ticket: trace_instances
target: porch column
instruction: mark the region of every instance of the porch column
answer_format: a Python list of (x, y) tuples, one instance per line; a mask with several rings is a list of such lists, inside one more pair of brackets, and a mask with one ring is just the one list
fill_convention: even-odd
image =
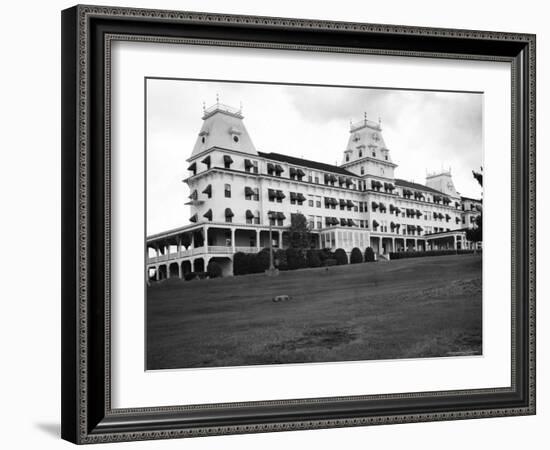
[(456, 250), (457, 250), (457, 239), (456, 235), (452, 237), (453, 241), (453, 249)]
[(156, 266), (155, 269), (155, 280), (158, 281), (159, 281), (159, 267), (161, 266)]
[(235, 237), (236, 229), (234, 228), (232, 228), (230, 229), (231, 233), (231, 237), (232, 253), (234, 254), (236, 250), (235, 249)]
[(208, 250), (208, 227), (204, 226), (203, 229), (204, 241), (203, 246), (204, 244), (205, 254)]
[(183, 274), (181, 262), (182, 261), (178, 262), (178, 275), (179, 279), (182, 279)]
[(319, 249), (322, 249), (323, 248), (322, 245), (321, 233), (318, 234)]
[(282, 230), (279, 230), (278, 235), (278, 248), (281, 249), (283, 248), (283, 238), (282, 234), (283, 234)]
[(179, 257), (181, 250), (181, 236), (179, 236), (175, 239), (177, 239), (177, 253)]
[(418, 241), (417, 239), (413, 239), (415, 251), (418, 251)]
[(194, 232), (192, 231), (191, 233), (189, 249), (191, 250), (194, 249)]
[(260, 250), (260, 230), (258, 229), (256, 229), (256, 247), (258, 253)]

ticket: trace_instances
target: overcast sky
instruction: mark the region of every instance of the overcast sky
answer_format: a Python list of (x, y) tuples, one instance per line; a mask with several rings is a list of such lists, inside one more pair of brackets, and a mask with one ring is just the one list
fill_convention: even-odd
[(321, 87), (188, 81), (184, 80), (148, 80), (147, 89), (147, 234), (154, 233), (188, 224), (189, 207), (184, 205), (189, 194), (187, 185), (180, 180), (188, 176), (187, 163), (200, 128), (203, 102), (208, 107), (215, 103), (217, 93), (222, 103), (237, 107), (242, 103), (245, 126), (257, 150), (265, 152), (276, 152), (327, 163), (340, 165), (349, 135), (349, 121), (360, 121), (366, 111), (368, 120), (382, 120), (382, 133), (392, 159), (398, 166), (395, 171), (396, 177), (424, 184), (426, 172), (451, 168), (456, 189), (463, 195), (478, 198), (482, 193), (470, 171), (483, 165), (483, 95), (474, 93), (431, 92), (364, 88)]

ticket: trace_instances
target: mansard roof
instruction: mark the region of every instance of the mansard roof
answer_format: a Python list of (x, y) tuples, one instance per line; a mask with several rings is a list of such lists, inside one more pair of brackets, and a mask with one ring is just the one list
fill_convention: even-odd
[(278, 161), (308, 168), (320, 171), (330, 172), (353, 177), (357, 177), (357, 175), (341, 167), (310, 160), (295, 157), (277, 153), (269, 152), (271, 153), (258, 152), (259, 156), (264, 158)]
[(412, 182), (407, 181), (402, 179), (395, 179), (395, 184), (399, 186), (412, 189), (425, 191), (438, 194), (445, 195), (447, 195), (442, 192), (424, 185)]

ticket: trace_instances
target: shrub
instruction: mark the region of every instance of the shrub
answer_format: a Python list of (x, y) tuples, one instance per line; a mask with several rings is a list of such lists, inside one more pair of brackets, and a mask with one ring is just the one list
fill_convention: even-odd
[(260, 273), (264, 272), (269, 268), (270, 262), (270, 250), (264, 247), (261, 251), (254, 255), (251, 255), (252, 264), (251, 269), (252, 267), (251, 273)]
[(274, 254), (275, 264), (279, 270), (288, 270), (288, 266), (287, 257), (285, 250), (281, 249), (277, 249)]
[(320, 258), (321, 262), (324, 262), (325, 260), (333, 257), (331, 250), (327, 248), (324, 248), (320, 250), (318, 254)]
[(322, 262), (322, 266), (324, 267), (333, 266), (338, 264), (337, 260), (332, 258), (327, 258)]
[[(367, 247), (365, 251), (365, 262), (373, 262), (375, 261), (375, 257), (373, 249), (371, 247)], [(391, 260), (391, 257), (390, 258)]]
[(214, 261), (210, 261), (207, 266), (207, 272), (209, 277), (211, 278), (215, 278), (222, 277), (222, 269), (220, 265), (216, 262)]
[(352, 249), (350, 257), (350, 263), (353, 264), (362, 263), (363, 261), (363, 256), (361, 250), (358, 248), (356, 247)]
[(334, 258), (337, 262), (338, 265), (344, 265), (348, 264), (348, 258), (347, 254), (344, 249), (339, 248), (335, 250), (334, 254)]
[(310, 249), (309, 251), (308, 249), (306, 256), (307, 262), (307, 266), (313, 268), (320, 267), (321, 265), (320, 251), (314, 249)]
[(185, 274), (184, 275), (184, 279), (187, 281), (193, 280), (193, 279), (197, 278), (197, 274), (194, 272), (189, 272)]
[(440, 250), (418, 251), (414, 251), (394, 252), (390, 253), (390, 260), (397, 259), (413, 258), (418, 257), (435, 256), (439, 256), (461, 254), (470, 254), (475, 252), (467, 249), (459, 250), (450, 250)]
[(286, 248), (287, 265), (289, 270), (294, 270), (306, 267), (306, 261), (302, 250), (294, 248)]
[(234, 254), (233, 265), (233, 269), (234, 275), (243, 275), (249, 273), (248, 259), (247, 254), (242, 252), (238, 252)]

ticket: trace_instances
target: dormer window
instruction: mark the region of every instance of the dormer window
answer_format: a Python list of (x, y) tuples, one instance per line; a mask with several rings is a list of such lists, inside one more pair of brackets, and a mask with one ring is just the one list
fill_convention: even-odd
[(364, 175), (365, 171), (364, 166), (361, 166), (361, 171), (360, 169), (361, 175)]
[(236, 135), (233, 136), (233, 141), (236, 143), (240, 142), (239, 141), (239, 137)]
[(361, 149), (359, 151), (359, 157), (360, 159), (363, 155), (363, 153)]
[(346, 162), (349, 162), (350, 159), (349, 154), (346, 154)]

